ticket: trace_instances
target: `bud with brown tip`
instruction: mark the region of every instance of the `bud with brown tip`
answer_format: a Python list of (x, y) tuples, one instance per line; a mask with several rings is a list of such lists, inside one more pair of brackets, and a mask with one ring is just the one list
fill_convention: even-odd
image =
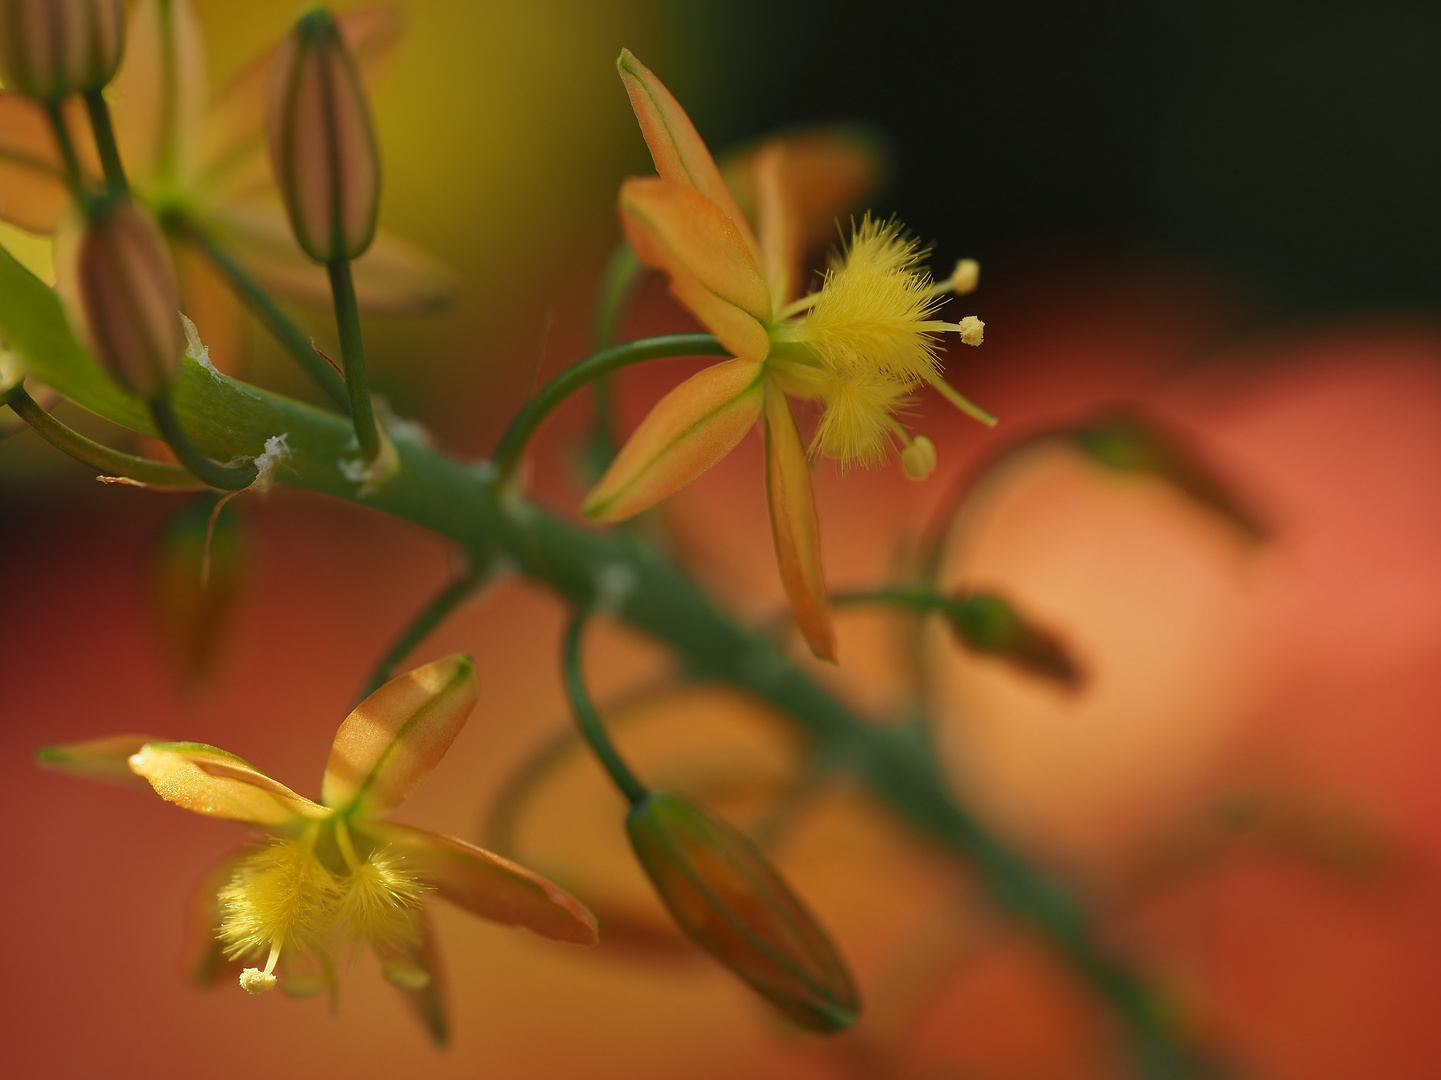
[(0, 0), (0, 77), (7, 88), (43, 101), (55, 101), (72, 93), (98, 89), (109, 82), (116, 72), (123, 50), (125, 25), (125, 0)]
[(627, 830), (635, 853), (677, 923), (691, 939), (802, 1026), (825, 1033), (850, 1028), (859, 1016), (860, 1002), (844, 963), (819, 925), (756, 848), (746, 838), (689, 801), (664, 792), (652, 792), (634, 806), (627, 816)]
[(369, 246), (375, 232), (379, 192), (379, 159), (368, 107), (356, 69), (330, 14), (322, 9), (304, 14), (277, 51), (271, 69), (267, 118), (267, 132), (272, 168), (298, 243), (308, 255), (320, 262), (358, 257)]
[(178, 370), (183, 344), (176, 279), (164, 239), (150, 215), (126, 198), (97, 205), (80, 227), (79, 234), (66, 240), (56, 258), (61, 265), (60, 287), (72, 316), (99, 362), (117, 382), (149, 400), (166, 389)]

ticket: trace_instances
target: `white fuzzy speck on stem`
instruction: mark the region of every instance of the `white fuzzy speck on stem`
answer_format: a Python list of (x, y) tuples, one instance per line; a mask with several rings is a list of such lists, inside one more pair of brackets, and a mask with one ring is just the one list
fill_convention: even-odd
[(218, 378), (222, 375), (211, 360), (208, 347), (203, 344), (200, 338), (198, 330), (194, 322), (181, 311), (179, 315), (182, 325), (186, 341), (185, 355), (194, 360), (213, 375)]

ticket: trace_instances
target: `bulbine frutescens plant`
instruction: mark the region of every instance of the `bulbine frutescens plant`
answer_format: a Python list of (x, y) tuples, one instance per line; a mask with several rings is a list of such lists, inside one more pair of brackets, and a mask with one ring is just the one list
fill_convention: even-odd
[[(333, 991), (332, 942), (365, 940), (381, 956), (387, 977), (416, 1001), (439, 1039), (447, 1031), (422, 911), (431, 894), (574, 943), (593, 939), (589, 912), (553, 884), (469, 844), (377, 821), (431, 769), (471, 707), (472, 666), (458, 657), (396, 677), (394, 668), (451, 609), (504, 565), (557, 592), (575, 609), (559, 663), (581, 735), (631, 805), (625, 824), (639, 862), (684, 933), (797, 1023), (822, 1032), (854, 1025), (862, 1006), (844, 962), (824, 931), (754, 843), (687, 798), (647, 788), (610, 742), (581, 677), (581, 647), (588, 615), (599, 608), (663, 642), (690, 678), (730, 683), (774, 704), (808, 736), (818, 767), (849, 770), (898, 815), (975, 866), (997, 904), (1048, 938), (1112, 1007), (1132, 1037), (1135, 1065), (1150, 1076), (1198, 1075), (1203, 1067), (1129, 968), (1097, 945), (1085, 912), (1064, 887), (987, 832), (945, 789), (922, 729), (869, 724), (790, 661), (777, 641), (725, 614), (679, 565), (633, 530), (574, 527), (528, 502), (515, 468), (540, 421), (566, 396), (634, 363), (678, 355), (721, 358), (668, 394), (604, 467), (583, 506), (596, 522), (619, 522), (675, 492), (725, 455), (757, 423), (766, 431), (766, 478), (778, 563), (798, 628), (815, 654), (834, 660), (833, 604), (888, 604), (949, 619), (961, 644), (1070, 685), (1081, 676), (1060, 647), (994, 596), (941, 596), (914, 581), (835, 598), (825, 588), (808, 459), (877, 466), (896, 448), (906, 475), (923, 480), (935, 465), (935, 447), (900, 421), (909, 396), (929, 385), (976, 419), (994, 422), (943, 380), (943, 334), (980, 344), (980, 319), (942, 320), (946, 298), (973, 290), (978, 268), (968, 260), (936, 283), (900, 223), (861, 216), (813, 291), (801, 271), (815, 229), (850, 213), (873, 173), (865, 147), (832, 133), (773, 139), (722, 171), (665, 85), (626, 51), (618, 67), (659, 175), (624, 182), (619, 205), (626, 238), (603, 289), (596, 353), (563, 372), (525, 403), (487, 463), (453, 460), (371, 408), (353, 262), (375, 237), (380, 170), (363, 77), (367, 22), (308, 12), (248, 86), (265, 99), (224, 113), (236, 146), (267, 145), (272, 177), (298, 248), (329, 280), (340, 350), (337, 372), (313, 349), (213, 225), (217, 195), (188, 169), (181, 143), (160, 148), (169, 179), (137, 187), (126, 174), (104, 91), (125, 49), (124, 7), (104, 0), (0, 0), (0, 74), (6, 86), (0, 141), (35, 201), (65, 192), (71, 209), (56, 225), (57, 285), (53, 291), (0, 248), (0, 395), (43, 438), (112, 479), (152, 489), (237, 491), (289, 483), (401, 517), (457, 543), (467, 568), (404, 628), (337, 738), (319, 802), (313, 802), (217, 748), (131, 735), (46, 750), (42, 761), (71, 771), (147, 783), (166, 799), (198, 812), (248, 821), (275, 834), (264, 846), (234, 856), (213, 875), (214, 962), (250, 962), (239, 979), (253, 993), (281, 984)], [(182, 306), (170, 248), (197, 246), (326, 393), (329, 409), (289, 399), (218, 373)], [(674, 296), (710, 331), (610, 344), (609, 331), (642, 264), (664, 271)], [(172, 448), (178, 465), (136, 456), (93, 442), (59, 423), (27, 390), (27, 380)], [(144, 0), (131, 14), (131, 53), (174, 56), (192, 19), (184, 0)], [(796, 398), (822, 410), (815, 437), (807, 448), (792, 410)], [(38, 202), (5, 202), (31, 229), (46, 218)], [(1165, 454), (1121, 465), (1165, 473)]]

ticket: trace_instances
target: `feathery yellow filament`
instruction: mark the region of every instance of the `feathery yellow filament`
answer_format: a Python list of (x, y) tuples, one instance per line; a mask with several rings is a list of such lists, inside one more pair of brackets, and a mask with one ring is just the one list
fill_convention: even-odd
[(274, 969), (282, 948), (308, 949), (318, 944), (332, 918), (339, 894), (335, 879), (314, 854), (314, 831), (303, 837), (275, 839), (242, 862), (218, 895), (221, 923), (217, 934), (230, 960), (270, 951), (265, 970), (246, 969), (240, 984), (254, 994), (274, 987)]
[(406, 871), (402, 859), (384, 847), (376, 847), (363, 861), (358, 857), (344, 821), (336, 821), (336, 838), (350, 873), (341, 880), (337, 922), (346, 932), (378, 949), (420, 941), (421, 932), (418, 918), (422, 897), (429, 889)]

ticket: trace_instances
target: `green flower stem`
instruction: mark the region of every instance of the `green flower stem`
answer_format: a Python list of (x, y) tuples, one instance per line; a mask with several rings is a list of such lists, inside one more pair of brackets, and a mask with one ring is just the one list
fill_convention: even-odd
[(952, 615), (956, 605), (953, 599), (929, 589), (890, 589), (832, 594), (831, 599), (832, 606), (851, 606), (875, 604), (901, 606), (924, 612), (937, 611)]
[(99, 88), (85, 91), (83, 96), (101, 161), (106, 183), (107, 193), (112, 197), (124, 196), (130, 191), (114, 134), (107, 104)]
[(209, 459), (192, 443), (176, 415), (167, 393), (162, 392), (150, 400), (149, 405), (152, 418), (159, 433), (189, 472), (211, 487), (229, 491), (243, 490), (255, 482), (258, 476), (258, 467), (253, 463), (241, 466), (225, 466)]
[(464, 571), (445, 586), (422, 608), (396, 639), (372, 673), (360, 696), (361, 701), (394, 676), (399, 665), (454, 609), (477, 591), (489, 577), (489, 565), (485, 561), (468, 559)]
[(65, 174), (73, 195), (77, 201), (82, 201), (84, 196), (84, 181), (73, 144), (58, 101), (46, 101), (44, 105), (64, 164)]
[(19, 385), (0, 397), (0, 403), (6, 404), (42, 438), (71, 457), (108, 475), (119, 477), (152, 487), (176, 490), (198, 490), (201, 486), (190, 472), (180, 467), (120, 452), (89, 439), (59, 421), (43, 408)]
[[(618, 326), (643, 267), (630, 244), (623, 240), (617, 247), (605, 269), (598, 297), (593, 328), (592, 347), (599, 352), (614, 343)], [(592, 431), (585, 453), (587, 466), (594, 477), (599, 478), (613, 459), (618, 445), (615, 429), (614, 404), (614, 381), (609, 374), (596, 379), (593, 385), (595, 408)]]
[(341, 348), (345, 379), (355, 434), (363, 462), (372, 463), (380, 453), (380, 439), (372, 408), (356, 299), (349, 259), (341, 257), (327, 263)]
[(192, 241), (224, 276), (234, 291), (307, 373), (312, 380), (344, 414), (349, 415), (350, 401), (345, 381), (315, 349), (309, 337), (290, 319), (258, 284), (196, 223), (177, 214), (166, 218), (166, 224)]
[(581, 734), (613, 781), (632, 806), (640, 805), (650, 793), (632, 773), (608, 738), (586, 689), (580, 658), (581, 641), (588, 614), (584, 609), (579, 609), (568, 625), (562, 651), (562, 664), (565, 687)]
[(503, 486), (513, 471), (530, 437), (549, 413), (575, 391), (626, 366), (661, 358), (688, 356), (728, 356), (730, 352), (709, 334), (685, 334), (650, 338), (611, 347), (595, 353), (557, 375), (521, 408), (502, 437), (495, 454), (496, 486)]

